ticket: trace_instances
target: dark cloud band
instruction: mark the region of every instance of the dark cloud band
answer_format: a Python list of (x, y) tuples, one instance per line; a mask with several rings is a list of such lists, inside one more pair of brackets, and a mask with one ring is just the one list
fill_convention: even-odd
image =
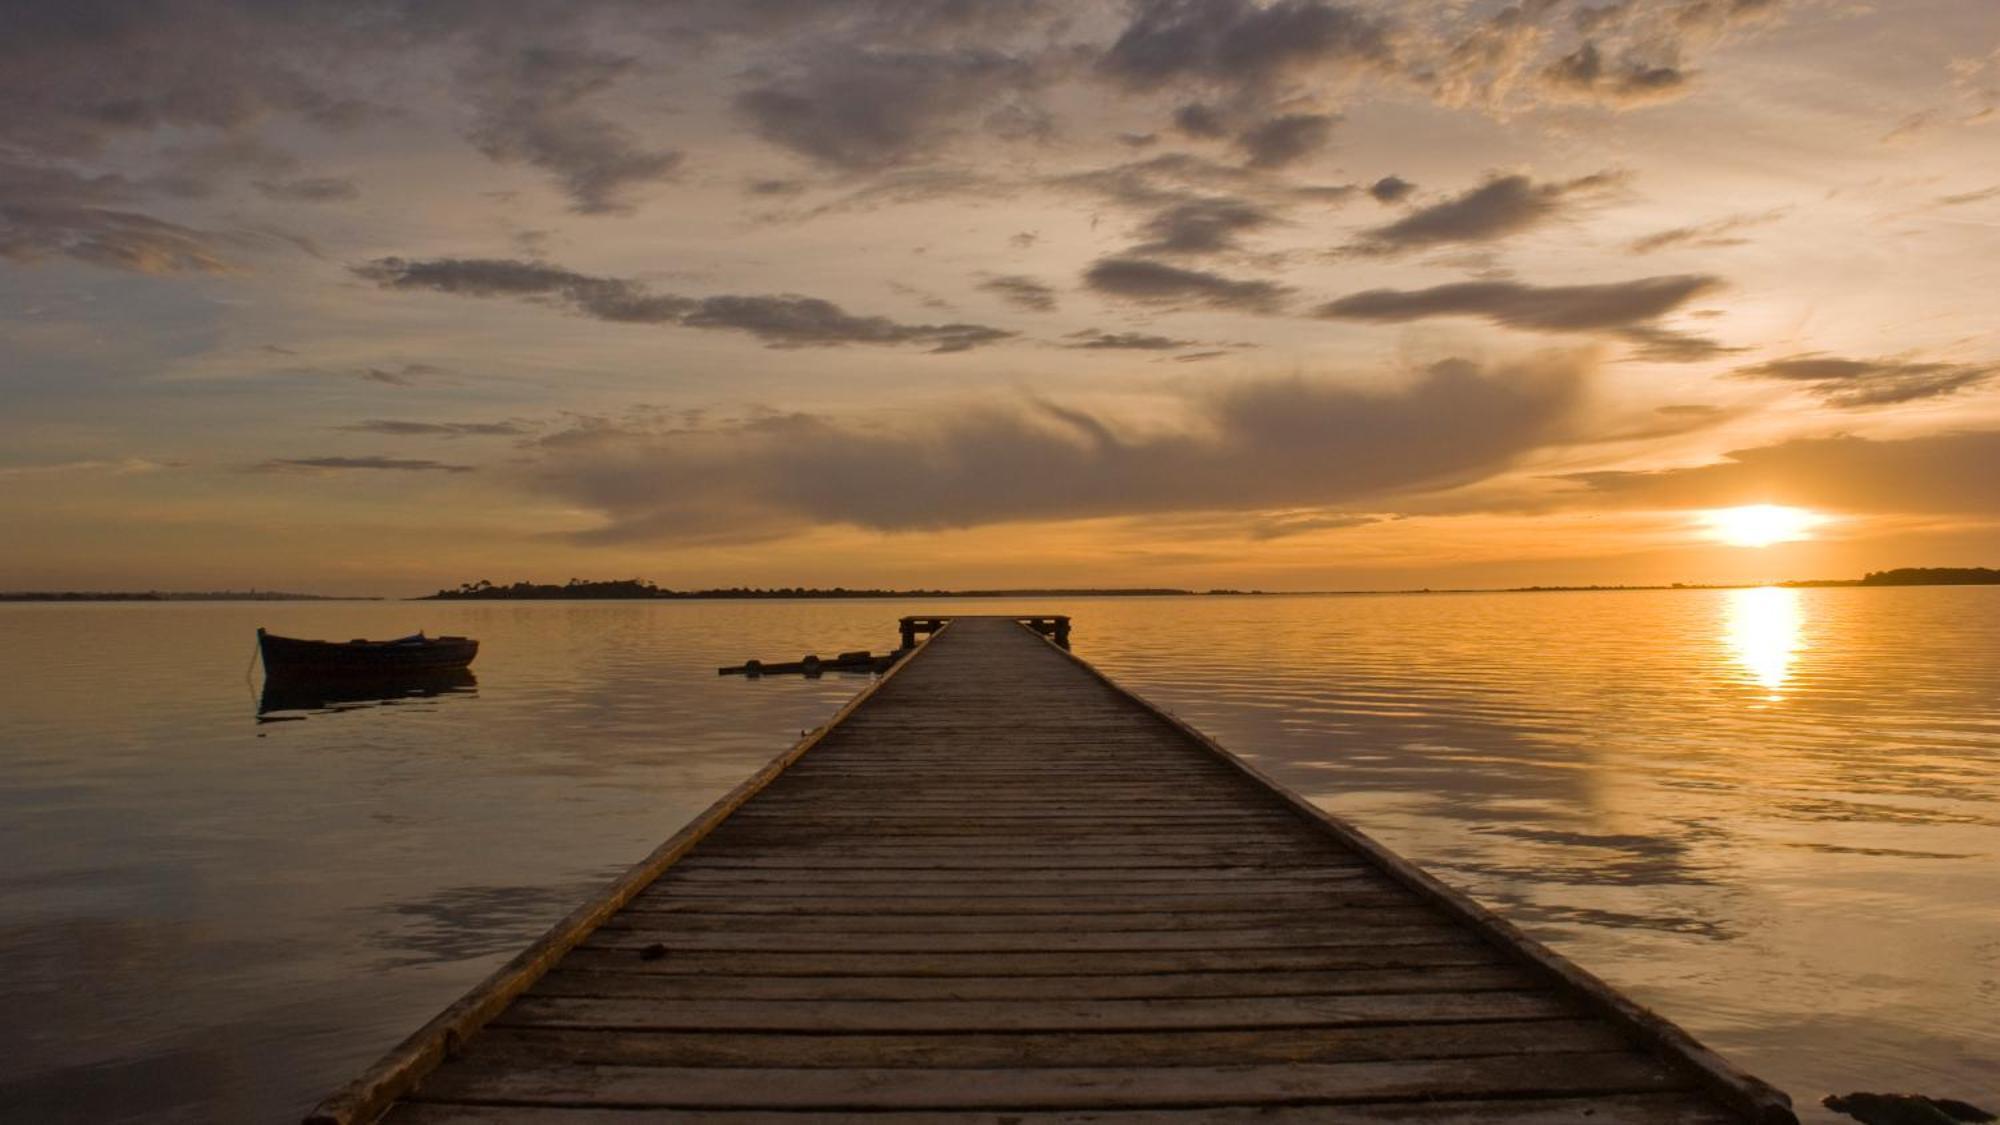
[(1329, 380), (1286, 378), (1240, 383), (1192, 398), (1189, 429), (1125, 437), (1115, 419), (1045, 401), (1024, 409), (966, 408), (930, 413), (921, 430), (901, 431), (804, 415), (772, 415), (721, 429), (660, 433), (595, 426), (542, 438), (531, 478), (537, 486), (605, 514), (606, 527), (584, 538), (597, 542), (768, 535), (814, 524), (845, 524), (884, 530), (934, 529), (1033, 519), (1065, 519), (1203, 510), (1246, 511), (1316, 507), (1452, 487), (1497, 473), (1536, 449), (1572, 439), (1589, 369), (1574, 356), (1550, 356), (1528, 363), (1486, 369), (1459, 359), (1434, 364), (1398, 393), (1361, 390)]
[(856, 316), (823, 299), (786, 295), (723, 295), (695, 297), (653, 293), (640, 283), (625, 279), (590, 276), (536, 262), (507, 259), (455, 259), (409, 260), (391, 257), (356, 266), (352, 272), (383, 287), (398, 290), (424, 290), (473, 297), (506, 297), (545, 301), (603, 321), (742, 331), (778, 348), (830, 347), (849, 344), (928, 345), (931, 352), (960, 352), (1009, 338), (1015, 333), (977, 324), (906, 324), (877, 316)]

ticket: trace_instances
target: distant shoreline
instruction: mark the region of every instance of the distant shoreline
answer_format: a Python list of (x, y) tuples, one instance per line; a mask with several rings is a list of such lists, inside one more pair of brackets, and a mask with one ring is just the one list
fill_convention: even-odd
[(1268, 591), (1218, 588), (1204, 591), (1175, 588), (1043, 588), (959, 590), (915, 589), (910, 590), (784, 587), (770, 588), (733, 588), (680, 591), (657, 588), (643, 581), (575, 582), (561, 586), (520, 583), (505, 587), (475, 584), (412, 598), (254, 591), (178, 592), (0, 592), (0, 603), (57, 602), (133, 602), (508, 601), (899, 600), (980, 599), (1084, 597), (1347, 597), (1418, 595), (1755, 589), (1764, 587), (1797, 588), (2000, 585), (2000, 568), (1900, 568), (1870, 573), (1859, 579), (1816, 579), (1761, 583), (1721, 584), (1543, 585), (1508, 587), (1422, 588), (1359, 590)]
[(389, 600), (379, 596), (351, 595), (325, 595), (254, 591), (180, 592), (147, 591), (143, 592), (38, 591), (0, 592), (0, 602), (211, 602), (374, 601)]
[(916, 589), (908, 590), (786, 587), (774, 588), (734, 588), (681, 591), (660, 588), (642, 579), (603, 581), (572, 580), (562, 586), (521, 582), (501, 587), (482, 580), (412, 600), (471, 601), (500, 600), (719, 600), (1017, 598), (1036, 597), (1218, 597), (1349, 596), (1454, 593), (1509, 593), (1689, 589), (1734, 589), (1773, 585), (1791, 588), (1869, 586), (2000, 584), (2000, 568), (1901, 568), (1867, 574), (1861, 579), (1792, 580), (1779, 583), (1739, 584), (1567, 585), (1494, 588), (1299, 591), (1281, 592), (1219, 588), (1202, 591), (1174, 588), (1040, 588), (960, 590)]

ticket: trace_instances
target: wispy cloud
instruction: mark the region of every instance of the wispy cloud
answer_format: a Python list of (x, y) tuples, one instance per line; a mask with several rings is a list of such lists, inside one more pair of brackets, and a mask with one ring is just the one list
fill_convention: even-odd
[(537, 262), (508, 259), (454, 259), (410, 260), (390, 257), (353, 267), (354, 273), (385, 288), (406, 291), (423, 290), (469, 297), (526, 299), (551, 304), (604, 321), (742, 331), (778, 348), (830, 347), (851, 344), (927, 344), (932, 352), (958, 352), (1012, 337), (1014, 333), (973, 323), (904, 324), (879, 316), (855, 316), (826, 300), (792, 295), (725, 295), (694, 297), (655, 293), (636, 281), (585, 275)]
[(1344, 249), (1349, 253), (1385, 255), (1452, 244), (1493, 242), (1557, 219), (1565, 210), (1624, 181), (1619, 173), (1603, 172), (1566, 181), (1537, 183), (1524, 174), (1498, 175), (1460, 194), (1413, 211), (1397, 221), (1365, 231)]
[(991, 278), (981, 282), (978, 289), (994, 293), (1015, 306), (1032, 312), (1052, 312), (1057, 308), (1056, 290), (1038, 279), (1021, 275), (1005, 275)]
[(1633, 240), (1628, 247), (1632, 253), (1642, 255), (1677, 246), (1688, 246), (1700, 248), (1720, 248), (1741, 245), (1748, 241), (1739, 232), (1778, 221), (1785, 213), (1783, 208), (1759, 213), (1735, 215), (1703, 223), (1662, 230)]
[(1246, 200), (1226, 197), (1205, 197), (1176, 203), (1154, 214), (1141, 225), (1138, 232), (1144, 241), (1130, 248), (1129, 254), (1137, 256), (1185, 256), (1214, 254), (1239, 249), (1238, 236), (1272, 226), (1278, 222), (1277, 216), (1268, 208)]
[(1340, 117), (1333, 114), (1294, 113), (1276, 116), (1251, 127), (1239, 136), (1238, 143), (1248, 156), (1251, 167), (1271, 169), (1287, 167), (1317, 153), (1329, 144)]
[(1303, 74), (1388, 68), (1395, 59), (1392, 24), (1358, 8), (1315, 0), (1296, 0), (1264, 7), (1246, 0), (1208, 0), (1196, 4), (1179, 0), (1141, 0), (1132, 19), (1099, 60), (1101, 72), (1131, 89), (1147, 90), (1192, 80), (1220, 86), (1240, 98), (1264, 94)]
[(341, 431), (400, 436), (435, 436), (452, 437), (475, 436), (520, 436), (533, 431), (521, 423), (509, 421), (482, 423), (452, 422), (444, 423), (397, 420), (372, 419), (337, 427)]
[(1703, 359), (1721, 352), (1720, 345), (1657, 327), (1653, 322), (1696, 298), (1722, 288), (1721, 279), (1706, 275), (1670, 275), (1606, 284), (1563, 286), (1537, 286), (1511, 281), (1462, 282), (1418, 290), (1372, 289), (1327, 302), (1316, 309), (1316, 316), (1331, 319), (1394, 323), (1444, 316), (1471, 316), (1514, 329), (1550, 333), (1584, 333), (1622, 337), (1636, 342), (1655, 359)]
[(1144, 351), (1173, 350), (1196, 345), (1196, 341), (1151, 334), (1130, 332), (1107, 332), (1092, 329), (1070, 334), (1067, 338), (1074, 342), (1064, 345), (1071, 348), (1089, 350), (1140, 350)]
[(271, 459), (253, 466), (253, 471), (266, 472), (325, 472), (370, 471), (468, 473), (475, 471), (473, 466), (447, 463), (426, 459), (407, 459), (376, 456), (349, 457), (341, 456), (323, 456), (319, 457)]
[(155, 460), (128, 457), (119, 459), (86, 459), (51, 463), (16, 465), (0, 465), (0, 480), (33, 480), (77, 476), (101, 476), (118, 477), (150, 474), (185, 467), (184, 462)]
[(1673, 99), (1684, 93), (1691, 76), (1678, 66), (1652, 63), (1635, 54), (1608, 60), (1595, 41), (1586, 41), (1580, 47), (1543, 68), (1541, 76), (1548, 89), (1561, 94), (1618, 106), (1632, 106)]
[(340, 177), (304, 177), (287, 180), (257, 180), (252, 185), (265, 197), (277, 200), (301, 202), (337, 202), (359, 198), (359, 188), (352, 180)]
[[(991, 112), (1011, 94), (1036, 87), (1044, 76), (1038, 62), (972, 46), (943, 50), (892, 50), (839, 45), (818, 50), (798, 68), (738, 93), (735, 105), (764, 139), (820, 163), (851, 171), (883, 168), (923, 156), (949, 132), (960, 114), (977, 107)], [(1016, 102), (1016, 121), (1032, 121), (1033, 114)]]
[(1889, 405), (1945, 396), (1990, 382), (2000, 371), (2000, 364), (1961, 364), (1890, 359), (1850, 359), (1808, 353), (1735, 369), (1736, 377), (1799, 384), (1830, 405), (1849, 409)]
[(467, 74), (467, 82), (480, 109), (471, 137), (480, 150), (497, 161), (522, 161), (554, 175), (576, 213), (591, 215), (627, 213), (633, 209), (631, 194), (640, 185), (670, 179), (680, 170), (684, 157), (679, 150), (647, 146), (630, 130), (589, 107), (590, 100), (640, 65), (634, 58), (599, 51), (538, 44), (487, 56)]
[(1261, 313), (1277, 312), (1291, 291), (1290, 287), (1269, 281), (1232, 278), (1209, 271), (1187, 269), (1141, 259), (1120, 257), (1099, 260), (1086, 271), (1084, 279), (1088, 287), (1106, 295), (1151, 304), (1198, 304)]

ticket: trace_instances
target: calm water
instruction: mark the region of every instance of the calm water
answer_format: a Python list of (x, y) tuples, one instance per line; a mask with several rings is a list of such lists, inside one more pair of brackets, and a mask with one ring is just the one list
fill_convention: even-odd
[[(199, 604), (0, 607), (0, 1044), (0, 1116), (11, 1121), (267, 1121), (295, 1117), (860, 688), (861, 678), (720, 680), (718, 663), (891, 645), (896, 615), (950, 609), (950, 602), (656, 604)], [(1792, 1094), (1806, 1110), (1827, 1090), (1909, 1089), (2000, 1104), (2000, 587), (1315, 598), (1032, 601), (1018, 608), (1075, 614), (1079, 653), (1504, 913)], [(429, 698), (278, 711), (262, 716), (247, 668), (254, 626), (335, 639), (429, 630), (481, 637), (476, 688)]]

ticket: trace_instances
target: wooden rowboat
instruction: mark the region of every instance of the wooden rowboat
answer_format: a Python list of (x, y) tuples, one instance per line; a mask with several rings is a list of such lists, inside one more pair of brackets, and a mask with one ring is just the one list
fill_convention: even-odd
[(259, 647), (267, 674), (274, 677), (347, 676), (381, 677), (414, 673), (426, 673), (466, 668), (478, 653), (478, 641), (462, 636), (427, 637), (422, 633), (392, 640), (376, 641), (357, 639), (343, 643), (282, 637), (258, 628)]

